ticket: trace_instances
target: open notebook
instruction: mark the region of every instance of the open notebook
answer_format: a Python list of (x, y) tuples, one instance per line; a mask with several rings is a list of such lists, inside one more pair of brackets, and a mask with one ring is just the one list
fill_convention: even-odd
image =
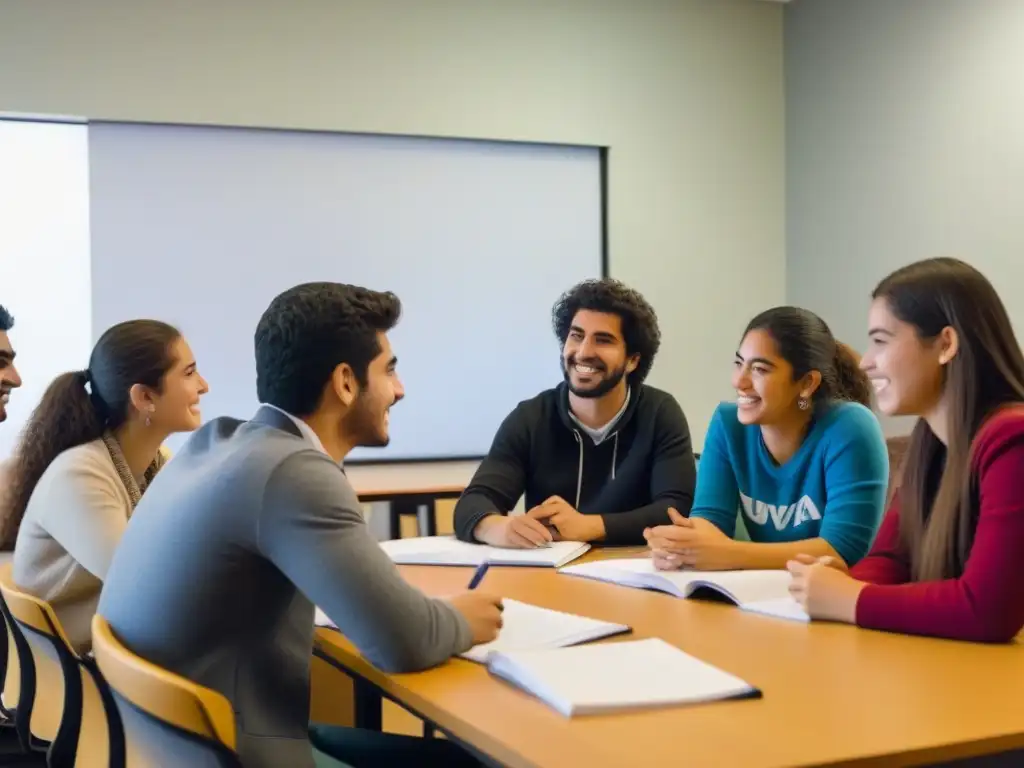
[[(488, 643), (478, 645), (461, 654), (463, 658), (484, 664), (490, 655), (498, 653), (561, 648), (630, 632), (631, 628), (627, 625), (617, 624), (539, 607), (506, 598), (503, 602), (503, 626), (496, 639)], [(318, 607), (315, 612), (315, 625), (334, 628), (335, 624)]]
[(566, 717), (733, 699), (760, 697), (761, 691), (744, 681), (694, 657), (660, 639), (653, 639), (597, 644), (550, 650), (533, 650), (498, 652), (490, 655), (487, 664), (490, 672), (535, 696)]
[(630, 632), (631, 628), (627, 625), (617, 624), (544, 608), (508, 599), (503, 599), (503, 626), (497, 638), (488, 643), (475, 646), (460, 656), (473, 661), (486, 662), (490, 654), (531, 650), (562, 648)]
[(475, 566), (487, 561), (494, 565), (513, 565), (559, 567), (576, 559), (589, 550), (590, 544), (568, 541), (553, 542), (544, 547), (533, 549), (506, 549), (480, 544), (463, 542), (452, 536), (433, 536), (390, 540), (381, 543), (382, 548), (396, 564), (419, 565)]
[(789, 594), (790, 574), (784, 570), (757, 570), (708, 572), (688, 571), (658, 571), (650, 558), (636, 559), (617, 559), (598, 561), (561, 568), (559, 573), (604, 581), (637, 588), (657, 590), (682, 598), (692, 597), (701, 590), (710, 590), (724, 597), (744, 610), (799, 621), (809, 622), (809, 617), (800, 605)]

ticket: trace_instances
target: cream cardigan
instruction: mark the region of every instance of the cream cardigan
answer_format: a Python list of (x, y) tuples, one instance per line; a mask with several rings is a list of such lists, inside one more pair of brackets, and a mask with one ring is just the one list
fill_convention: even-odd
[(51, 603), (73, 647), (81, 653), (91, 650), (91, 621), (96, 609), (103, 580), (131, 514), (132, 501), (101, 438), (64, 451), (48, 466), (31, 495), (16, 541), (13, 558), (13, 580), (20, 588)]

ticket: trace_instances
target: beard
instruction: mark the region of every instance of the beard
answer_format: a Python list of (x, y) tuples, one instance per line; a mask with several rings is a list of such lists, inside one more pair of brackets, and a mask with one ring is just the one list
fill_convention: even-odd
[(375, 403), (372, 398), (364, 394), (360, 394), (352, 408), (344, 417), (342, 423), (343, 433), (351, 436), (356, 446), (365, 447), (386, 447), (390, 440), (384, 418), (383, 408)]
[(578, 387), (573, 384), (571, 370), (579, 361), (573, 356), (567, 359), (563, 358), (562, 363), (563, 375), (571, 393), (579, 397), (593, 399), (599, 398), (607, 394), (617, 387), (627, 373), (625, 364), (609, 373), (601, 362), (583, 363), (597, 369), (597, 373), (604, 377), (595, 385), (585, 388)]

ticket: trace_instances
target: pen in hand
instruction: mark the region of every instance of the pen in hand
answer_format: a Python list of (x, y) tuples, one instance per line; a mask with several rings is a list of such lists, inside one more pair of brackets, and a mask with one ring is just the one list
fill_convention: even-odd
[(490, 565), (489, 561), (485, 561), (477, 567), (469, 584), (468, 589), (471, 590), (475, 589), (480, 583), (487, 572)]

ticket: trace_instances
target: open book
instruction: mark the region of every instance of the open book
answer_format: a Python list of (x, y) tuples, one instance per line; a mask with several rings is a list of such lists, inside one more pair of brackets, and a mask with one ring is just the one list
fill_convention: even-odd
[[(631, 628), (626, 625), (612, 623), (544, 608), (505, 598), (503, 602), (503, 626), (497, 638), (491, 642), (474, 646), (459, 656), (472, 661), (486, 663), (489, 656), (499, 653), (561, 648), (630, 632)], [(337, 628), (320, 608), (315, 608), (315, 626)]]
[(560, 569), (560, 573), (604, 581), (637, 588), (657, 590), (682, 598), (700, 595), (700, 590), (708, 590), (727, 599), (744, 610), (804, 622), (810, 621), (800, 604), (789, 595), (790, 574), (784, 570), (698, 571), (658, 571), (650, 558), (636, 559), (615, 559), (591, 562)]
[(630, 632), (631, 628), (626, 625), (610, 623), (590, 618), (544, 608), (508, 599), (503, 599), (503, 626), (495, 640), (488, 643), (475, 646), (460, 656), (467, 659), (483, 663), (494, 653), (561, 648)]
[(491, 653), (487, 663), (490, 672), (535, 696), (566, 717), (740, 698), (760, 698), (760, 691), (742, 680), (696, 658), (660, 639), (652, 638), (635, 641), (604, 643), (551, 650), (530, 650)]
[(591, 548), (587, 543), (567, 541), (553, 542), (544, 547), (533, 549), (508, 549), (461, 541), (452, 536), (433, 536), (389, 540), (381, 543), (382, 548), (396, 564), (423, 565), (476, 566), (486, 561), (494, 565), (512, 565), (558, 567), (575, 560)]

